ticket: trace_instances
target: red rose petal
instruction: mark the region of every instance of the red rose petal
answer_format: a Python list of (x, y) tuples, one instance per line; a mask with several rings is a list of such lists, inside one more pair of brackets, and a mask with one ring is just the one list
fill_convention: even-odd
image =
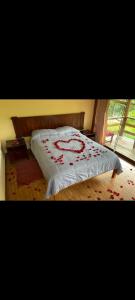
[[(54, 142), (55, 147), (59, 149), (60, 150), (69, 151), (79, 153), (83, 152), (84, 148), (85, 148), (85, 144), (82, 140), (76, 139), (71, 139), (67, 141), (60, 140), (56, 140), (58, 141)], [(82, 144), (82, 148), (79, 150), (75, 150), (67, 148), (61, 148), (60, 145), (58, 145), (59, 142), (63, 142), (68, 143), (71, 141), (73, 141), (71, 140), (78, 141)]]

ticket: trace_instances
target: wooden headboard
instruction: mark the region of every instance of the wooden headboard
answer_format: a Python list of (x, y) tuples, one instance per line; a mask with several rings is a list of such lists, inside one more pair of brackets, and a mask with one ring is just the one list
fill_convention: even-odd
[(54, 129), (61, 126), (71, 126), (77, 129), (83, 129), (84, 123), (84, 112), (81, 112), (79, 113), (64, 114), (56, 115), (34, 116), (26, 117), (13, 117), (11, 118), (12, 120), (16, 135), (17, 138), (22, 137), (31, 136), (32, 131), (38, 129)]

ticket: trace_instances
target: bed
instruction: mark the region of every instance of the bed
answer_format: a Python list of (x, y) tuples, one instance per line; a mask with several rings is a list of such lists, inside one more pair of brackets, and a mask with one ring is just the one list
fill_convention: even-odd
[[(78, 114), (70, 114), (70, 118), (67, 113), (66, 115), (55, 116), (55, 122), (53, 123), (53, 118), (46, 119), (40, 124), (39, 118), (35, 126), (33, 124), (33, 118), (35, 123), (35, 117), (28, 117), (14, 119), (13, 122), (16, 133), (22, 136), (26, 136), (31, 135), (31, 149), (48, 183), (45, 199), (48, 199), (58, 193), (62, 190), (72, 185), (91, 178), (103, 173), (113, 170), (113, 175), (122, 173), (122, 167), (119, 159), (117, 155), (103, 146), (97, 143), (80, 133), (80, 131), (83, 127), (84, 113)], [(47, 124), (49, 119), (51, 119), (52, 121), (51, 125)], [(30, 123), (28, 122), (28, 118), (32, 118)], [(41, 120), (43, 120), (40, 115)]]

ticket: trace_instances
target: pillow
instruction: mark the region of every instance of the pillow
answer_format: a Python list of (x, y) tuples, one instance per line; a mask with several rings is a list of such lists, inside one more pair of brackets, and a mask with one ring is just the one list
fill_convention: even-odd
[(78, 132), (80, 131), (74, 128), (75, 127), (67, 126), (64, 126), (56, 128), (56, 131), (59, 133), (67, 133)]
[(32, 137), (33, 137), (39, 134), (41, 135), (41, 134), (45, 135), (49, 136), (47, 135), (57, 134), (57, 133), (56, 129), (41, 129), (37, 130), (33, 130), (32, 133)]
[(55, 129), (45, 129), (33, 130), (32, 133), (32, 137), (34, 137), (38, 135), (48, 135), (46, 136), (51, 135), (62, 134), (71, 133), (78, 132), (80, 131), (72, 127), (68, 126), (61, 126), (63, 127), (59, 127)]

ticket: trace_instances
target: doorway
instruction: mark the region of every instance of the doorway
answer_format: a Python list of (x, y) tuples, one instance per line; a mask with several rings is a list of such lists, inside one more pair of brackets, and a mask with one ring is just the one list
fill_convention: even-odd
[(105, 145), (110, 148), (135, 162), (135, 99), (117, 99), (113, 100), (109, 100), (109, 105), (107, 115), (107, 123), (106, 130)]

